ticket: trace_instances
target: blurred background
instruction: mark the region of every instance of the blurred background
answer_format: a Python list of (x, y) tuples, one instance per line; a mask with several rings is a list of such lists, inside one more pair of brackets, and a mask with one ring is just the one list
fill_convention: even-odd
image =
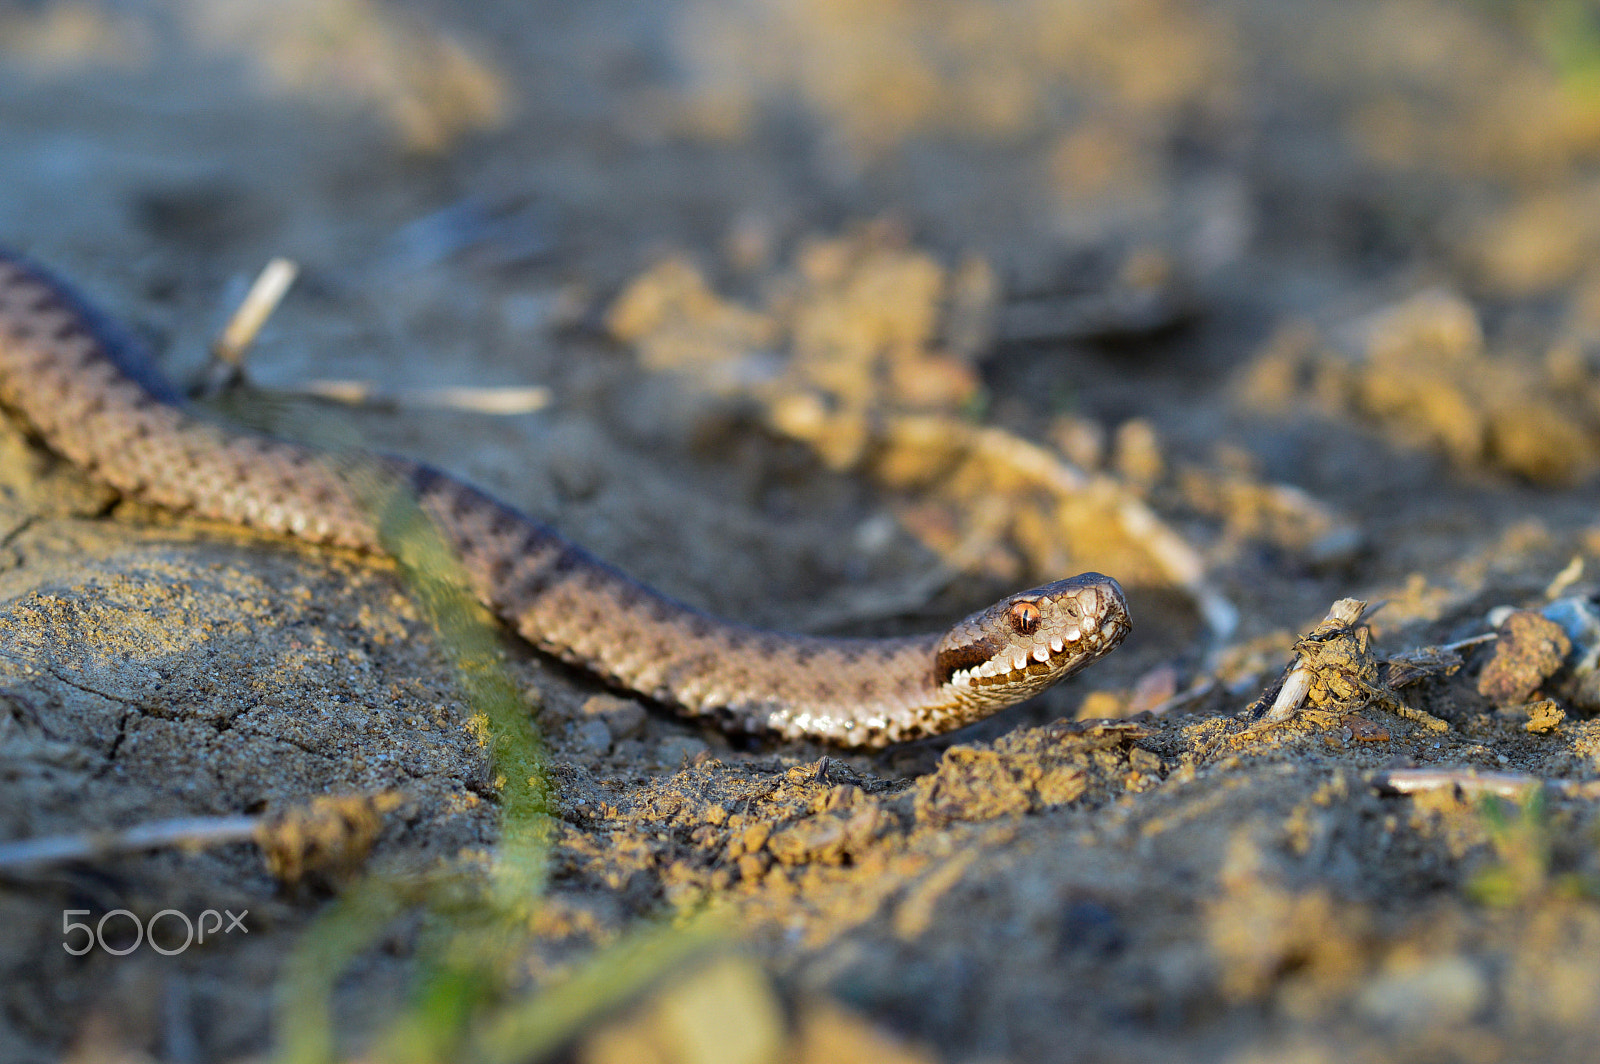
[[(979, 421), (1049, 445), (1082, 468), (1114, 468), (1125, 488), (1198, 519), (1211, 566), (1239, 563), (1245, 539), (1337, 564), (1350, 557), (1352, 519), (1382, 544), (1381, 507), (1437, 480), (1435, 459), (1523, 484), (1571, 485), (1596, 466), (1596, 407), (1576, 387), (1590, 380), (1600, 301), (1593, 166), (1600, 135), (1600, 15), (1585, 2), (1198, 3), (1181, 0), (878, 2), (701, 0), (677, 5), (322, 2), (12, 2), (0, 7), (0, 239), (73, 277), (125, 319), (181, 378), (264, 259), (285, 254), (304, 266), (303, 285), (265, 335), (256, 375), (269, 385), (354, 376), (410, 386), (534, 384), (552, 388), (553, 412), (515, 427), (449, 424), (458, 469), (549, 513), (588, 498), (507, 463), (514, 453), (592, 454), (597, 430), (615, 446), (735, 451), (728, 423), (751, 417), (833, 469), (875, 468), (877, 482), (910, 489), (950, 470), (951, 455), (919, 461), (899, 413)], [(956, 568), (1015, 582), (1089, 561), (1159, 586), (1173, 572), (1087, 543), (1094, 517), (984, 532), (938, 509), (906, 504), (892, 521)], [(827, 504), (769, 453), (746, 462), (736, 494), (782, 514)], [(711, 603), (746, 611), (839, 577), (838, 570)], [(1239, 501), (1240, 480), (1308, 489), (1325, 509), (1261, 497)], [(433, 433), (376, 425), (378, 443), (422, 447)], [(577, 507), (574, 533), (608, 537)]]

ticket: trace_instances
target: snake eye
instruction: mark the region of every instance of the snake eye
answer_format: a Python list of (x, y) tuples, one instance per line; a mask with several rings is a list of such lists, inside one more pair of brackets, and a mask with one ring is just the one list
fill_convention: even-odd
[(1013, 628), (1019, 633), (1024, 635), (1033, 633), (1038, 627), (1042, 618), (1041, 612), (1038, 606), (1030, 601), (1020, 601), (1013, 604), (1008, 611), (1008, 615)]

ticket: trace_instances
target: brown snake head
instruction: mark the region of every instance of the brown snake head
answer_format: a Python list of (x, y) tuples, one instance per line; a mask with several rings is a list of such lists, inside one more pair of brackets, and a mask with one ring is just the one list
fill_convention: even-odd
[(1116, 579), (1090, 572), (1012, 595), (954, 625), (936, 646), (935, 677), (951, 700), (973, 719), (1032, 696), (1090, 664), (1118, 646), (1130, 629), (1129, 611), (1121, 588)]

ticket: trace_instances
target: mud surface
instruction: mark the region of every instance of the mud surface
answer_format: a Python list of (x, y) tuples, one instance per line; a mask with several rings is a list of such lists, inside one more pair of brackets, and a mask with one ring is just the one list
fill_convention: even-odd
[[(505, 639), (503, 668), (550, 745), (555, 815), (547, 872), (488, 1002), (555, 1000), (598, 951), (699, 912), (725, 921), (709, 953), (571, 1010), (547, 1049), (580, 1060), (1482, 1061), (1580, 1059), (1600, 1036), (1600, 579), (1600, 226), (1596, 222), (1600, 55), (1584, 4), (1149, 2), (403, 4), (197, 0), (161, 5), (0, 2), (0, 240), (69, 278), (184, 382), (261, 264), (284, 254), (302, 276), (254, 349), (240, 417), (427, 459), (505, 498), (665, 592), (725, 617), (790, 630), (860, 635), (934, 629), (1014, 588), (1096, 568), (1128, 586), (1136, 630), (1117, 654), (1055, 691), (961, 734), (872, 755), (730, 738), (625, 697)], [(285, 969), (318, 919), (368, 873), (395, 882), (472, 881), (501, 843), (504, 788), (450, 649), (391, 562), (249, 536), (120, 501), (41, 449), (12, 419), (0, 420), (0, 840), (44, 838), (186, 817), (276, 816), (373, 794), (370, 844), (321, 874), (296, 875), (241, 841), (0, 870), (0, 1059), (231, 1060), (287, 1051)], [(340, 972), (333, 1004), (339, 1055), (451, 1057), (414, 1026), (417, 969), (446, 919), (430, 894)], [(248, 912), (248, 929), (174, 954), (64, 950), (63, 911)], [(541, 386), (549, 402), (521, 415), (284, 399), (330, 378), (409, 388)], [(1356, 623), (1321, 622), (1346, 597), (1370, 603)]]

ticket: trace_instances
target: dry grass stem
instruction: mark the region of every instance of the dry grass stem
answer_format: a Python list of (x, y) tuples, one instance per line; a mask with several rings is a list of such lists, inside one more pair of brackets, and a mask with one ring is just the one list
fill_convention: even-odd
[(1441, 768), (1392, 769), (1378, 777), (1377, 784), (1384, 789), (1402, 795), (1449, 789), (1457, 790), (1468, 796), (1490, 794), (1507, 798), (1520, 799), (1536, 788), (1544, 787), (1568, 797), (1585, 798), (1600, 798), (1600, 781), (1545, 780), (1529, 774), (1504, 772), (1480, 772), (1471, 769)]
[(212, 346), (211, 351), (214, 358), (228, 366), (236, 373), (241, 370), (245, 356), (260, 330), (279, 304), (298, 275), (298, 263), (283, 257), (274, 257), (264, 267)]
[(535, 412), (549, 406), (551, 399), (550, 389), (538, 386), (483, 387), (453, 386), (436, 388), (390, 389), (371, 381), (355, 380), (317, 379), (289, 389), (289, 393), (348, 405), (387, 409), (446, 409), (495, 416), (511, 416)]
[(193, 849), (251, 840), (264, 821), (261, 817), (230, 816), (226, 817), (193, 817), (156, 821), (121, 829), (24, 839), (0, 844), (0, 871), (11, 872), (34, 866), (93, 860), (124, 854), (175, 847)]
[(1259, 723), (1264, 724), (1280, 723), (1290, 718), (1303, 706), (1315, 683), (1316, 672), (1307, 659), (1305, 644), (1318, 638), (1318, 633), (1352, 627), (1365, 611), (1367, 603), (1362, 600), (1347, 598), (1335, 602), (1324, 619), (1302, 643), (1301, 655), (1291, 668), (1270, 708)]

